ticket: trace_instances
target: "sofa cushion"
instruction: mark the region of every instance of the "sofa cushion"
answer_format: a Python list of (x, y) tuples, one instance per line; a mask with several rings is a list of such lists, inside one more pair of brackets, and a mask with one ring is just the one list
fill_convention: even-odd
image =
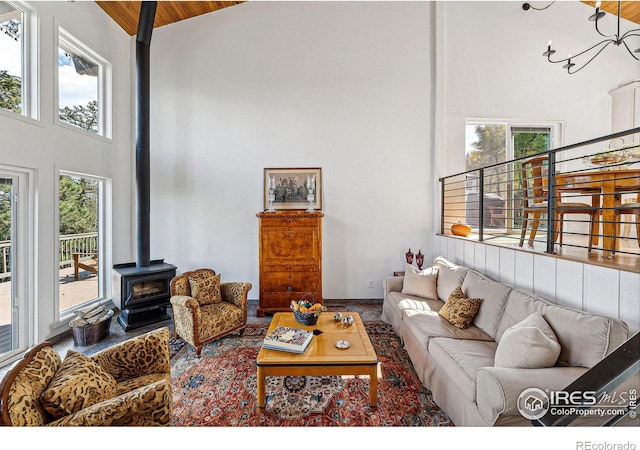
[(496, 338), (499, 342), (506, 330), (536, 311), (541, 314), (554, 332), (561, 347), (560, 353), (557, 364), (564, 365), (590, 368), (629, 338), (629, 330), (627, 324), (617, 319), (576, 310), (554, 304), (532, 293), (518, 289), (513, 289), (509, 295)]
[(441, 316), (457, 328), (464, 329), (468, 328), (479, 309), (480, 308), (481, 300), (476, 298), (467, 298), (464, 294), (461, 287), (459, 286), (454, 289), (441, 309), (440, 308), (439, 315)]
[(495, 358), (495, 367), (520, 368), (544, 368), (554, 366), (560, 353), (560, 346), (553, 331), (541, 315), (537, 311), (505, 331), (497, 347)]
[(474, 324), (490, 335), (495, 338), (500, 320), (502, 316), (508, 295), (512, 288), (508, 286), (493, 280), (486, 276), (474, 270), (469, 270), (462, 284), (463, 291), (469, 298), (479, 298), (483, 301), (480, 308), (474, 319)]
[(408, 264), (407, 263), (403, 283), (402, 294), (418, 296), (423, 298), (434, 299), (438, 299), (437, 288), (437, 277), (438, 271), (437, 267), (431, 267), (421, 270)]
[[(42, 393), (52, 381), (62, 362), (58, 352), (49, 344), (41, 344), (25, 355), (25, 359), (14, 366), (15, 370), (19, 370), (9, 388), (6, 399), (0, 399), (5, 403), (1, 406), (6, 407), (12, 426), (43, 426), (48, 420), (47, 414), (39, 400)], [(27, 363), (22, 369), (18, 369), (23, 362)], [(3, 381), (7, 381), (8, 372)]]
[[(429, 342), (431, 338), (438, 337), (444, 337), (461, 340), (472, 340), (493, 341), (491, 337), (472, 324), (467, 329), (461, 329), (454, 326), (438, 314), (437, 310), (404, 310), (405, 316), (401, 330), (400, 337), (405, 341), (409, 340), (407, 335), (411, 334), (415, 342), (422, 346), (425, 352), (427, 352)], [(441, 304), (443, 303), (437, 300)]]
[(445, 338), (431, 338), (428, 348), (430, 358), (433, 358), (435, 363), (439, 365), (446, 374), (451, 383), (456, 384), (469, 401), (476, 402), (476, 387), (477, 375), (481, 367), (494, 367), (494, 356), (497, 344), (493, 341), (467, 340), (460, 340)]
[(88, 357), (72, 350), (68, 350), (66, 356), (51, 383), (41, 395), (40, 400), (45, 410), (57, 419), (76, 412), (115, 396), (117, 391), (117, 383), (114, 377), (105, 371), (95, 362)]
[(218, 274), (213, 274), (209, 272), (197, 272), (188, 276), (192, 297), (196, 299), (200, 306), (204, 306), (222, 302), (220, 287), (221, 276)]
[(441, 256), (434, 259), (433, 266), (438, 269), (437, 289), (438, 297), (441, 301), (446, 301), (451, 293), (456, 287), (461, 286), (467, 273), (471, 269), (457, 265)]

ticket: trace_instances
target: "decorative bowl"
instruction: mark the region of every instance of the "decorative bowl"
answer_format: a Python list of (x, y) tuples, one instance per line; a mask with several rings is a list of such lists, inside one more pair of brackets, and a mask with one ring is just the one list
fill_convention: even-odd
[(615, 165), (618, 165), (628, 160), (632, 155), (626, 148), (622, 150), (610, 151), (606, 151), (592, 155), (584, 157), (583, 161), (586, 165), (590, 166), (603, 167)]
[[(327, 309), (320, 303), (316, 303), (312, 294), (306, 294), (298, 301), (291, 301), (291, 308), (297, 321), (304, 325), (315, 325), (321, 312), (325, 311)], [(307, 299), (311, 297), (311, 300)]]
[(293, 312), (295, 317), (297, 321), (298, 322), (304, 325), (314, 325), (318, 322), (319, 315), (315, 315), (315, 313), (303, 313), (299, 311), (294, 310)]

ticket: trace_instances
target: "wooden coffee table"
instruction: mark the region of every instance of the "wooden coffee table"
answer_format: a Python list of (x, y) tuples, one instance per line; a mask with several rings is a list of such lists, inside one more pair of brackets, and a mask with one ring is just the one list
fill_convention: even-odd
[[(377, 390), (378, 380), (377, 375), (378, 359), (359, 314), (352, 312), (342, 312), (343, 316), (349, 314), (354, 317), (355, 323), (349, 327), (344, 327), (341, 322), (334, 322), (334, 312), (321, 313), (316, 325), (312, 326), (303, 325), (296, 321), (293, 313), (274, 313), (269, 332), (278, 326), (283, 326), (311, 330), (319, 329), (323, 334), (315, 335), (304, 354), (298, 354), (262, 348), (257, 357), (257, 410), (263, 412), (266, 405), (265, 394), (265, 376), (317, 376), (366, 375), (370, 376), (369, 387), (369, 404), (371, 411), (377, 410)], [(351, 343), (348, 349), (338, 349), (335, 344), (342, 339)]]

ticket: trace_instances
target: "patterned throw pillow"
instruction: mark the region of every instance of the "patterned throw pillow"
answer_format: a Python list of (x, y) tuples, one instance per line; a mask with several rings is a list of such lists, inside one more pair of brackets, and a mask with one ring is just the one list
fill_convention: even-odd
[(460, 286), (455, 288), (448, 298), (443, 307), (440, 309), (439, 314), (441, 316), (457, 328), (464, 329), (468, 328), (480, 307), (481, 299), (476, 298), (472, 299), (466, 298)]
[(221, 276), (219, 274), (214, 275), (210, 272), (198, 272), (188, 276), (191, 292), (191, 296), (198, 301), (199, 305), (203, 306), (222, 302), (220, 287)]
[(61, 418), (103, 401), (114, 397), (117, 392), (117, 383), (115, 379), (95, 362), (88, 357), (72, 350), (68, 350), (65, 359), (47, 389), (41, 394), (40, 399), (43, 408), (56, 419)]

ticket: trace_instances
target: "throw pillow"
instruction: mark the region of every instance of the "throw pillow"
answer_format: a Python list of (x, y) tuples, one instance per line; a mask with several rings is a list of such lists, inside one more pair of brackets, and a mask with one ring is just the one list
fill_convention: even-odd
[(214, 275), (209, 272), (200, 272), (189, 276), (188, 278), (191, 291), (191, 296), (198, 301), (199, 305), (203, 306), (222, 302), (220, 284), (221, 276), (218, 274)]
[(457, 286), (449, 296), (447, 300), (440, 310), (439, 315), (441, 316), (454, 326), (461, 329), (465, 329), (469, 327), (480, 307), (481, 299), (476, 298), (470, 299), (465, 296), (460, 286)]
[(108, 373), (89, 357), (69, 349), (66, 356), (52, 381), (45, 391), (41, 394), (40, 399), (43, 408), (56, 419), (66, 416), (103, 401), (114, 397), (117, 392), (117, 383), (114, 377)]
[(418, 269), (407, 263), (403, 283), (402, 294), (411, 295), (432, 299), (437, 299), (437, 280), (438, 268), (432, 267), (422, 270)]
[(533, 313), (522, 321), (507, 329), (501, 338), (495, 353), (495, 366), (513, 368), (542, 368), (554, 366), (560, 354), (561, 347), (554, 332), (542, 316), (538, 313)]

